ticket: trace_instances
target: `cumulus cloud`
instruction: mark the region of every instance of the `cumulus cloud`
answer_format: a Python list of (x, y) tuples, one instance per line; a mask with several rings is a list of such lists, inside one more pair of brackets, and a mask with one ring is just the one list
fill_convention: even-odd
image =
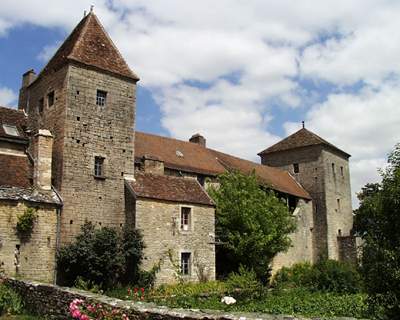
[(15, 104), (17, 97), (15, 93), (10, 89), (6, 87), (1, 87), (0, 85), (0, 106), (11, 106)]
[(50, 45), (47, 45), (43, 47), (41, 52), (37, 55), (37, 59), (43, 62), (47, 62), (54, 54), (57, 50), (61, 44), (60, 40), (55, 43)]
[[(393, 38), (399, 29), (400, 2), (388, 0), (317, 0), (295, 1), (255, 0), (243, 1), (221, 0), (190, 1), (186, 0), (96, 0), (75, 2), (63, 0), (12, 1), (3, 0), (0, 15), (0, 36), (5, 35), (10, 28), (26, 23), (48, 27), (60, 27), (69, 31), (82, 16), (83, 10), (95, 4), (95, 11), (132, 68), (142, 79), (141, 84), (151, 91), (160, 107), (162, 115), (161, 123), (173, 136), (186, 139), (196, 132), (203, 133), (211, 146), (254, 160), (256, 153), (279, 139), (272, 128), (277, 128), (274, 109), (280, 105), (291, 109), (307, 121), (307, 126), (323, 137), (352, 154), (353, 184), (354, 192), (367, 179), (377, 179), (374, 167), (380, 165), (386, 154), (399, 138), (396, 130), (399, 126), (400, 43)], [(46, 60), (54, 50), (54, 45), (48, 44), (39, 55), (40, 59)], [(298, 128), (298, 124), (286, 123), (285, 128), (289, 133)]]

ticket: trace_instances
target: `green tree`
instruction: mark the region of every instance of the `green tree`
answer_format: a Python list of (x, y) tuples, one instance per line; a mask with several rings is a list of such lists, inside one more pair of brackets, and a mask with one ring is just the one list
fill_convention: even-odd
[(397, 318), (400, 313), (400, 202), (400, 144), (397, 144), (388, 157), (388, 166), (381, 172), (382, 180), (380, 184), (367, 184), (358, 195), (360, 202), (360, 206), (355, 212), (355, 232), (363, 239), (361, 266), (361, 272), (364, 278), (366, 290), (369, 296), (369, 304), (371, 311), (375, 313), (378, 318), (391, 319)]
[(57, 267), (59, 274), (59, 282), (62, 284), (72, 286), (78, 278), (106, 288), (114, 285), (117, 281), (132, 282), (136, 280), (144, 246), (141, 235), (137, 229), (125, 229), (123, 233), (118, 232), (112, 228), (105, 227), (98, 229), (90, 222), (85, 222), (81, 229), (81, 233), (76, 237), (76, 241), (62, 248), (57, 255)]
[(218, 176), (219, 187), (210, 187), (209, 192), (216, 204), (216, 233), (222, 245), (217, 247), (217, 269), (219, 274), (225, 275), (233, 271), (238, 271), (240, 264), (255, 271), (259, 279), (265, 282), (269, 278), (270, 270), (269, 266), (274, 256), (279, 252), (287, 250), (291, 244), (289, 234), (295, 230), (296, 224), (285, 203), (274, 195), (273, 191), (261, 188), (254, 173), (250, 175), (245, 175), (238, 172), (228, 172)]

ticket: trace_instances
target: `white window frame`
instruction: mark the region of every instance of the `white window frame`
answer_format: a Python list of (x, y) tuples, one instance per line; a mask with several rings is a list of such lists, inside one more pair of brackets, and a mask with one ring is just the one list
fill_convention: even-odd
[[(107, 98), (108, 94), (107, 91), (99, 89), (97, 89), (96, 92), (96, 105), (100, 107), (105, 107), (107, 103)], [(104, 93), (104, 97), (103, 95)]]
[[(179, 208), (179, 228), (181, 232), (189, 232), (193, 230), (193, 216), (194, 208), (193, 206), (185, 205), (180, 205)], [(188, 223), (186, 224), (183, 223), (183, 212), (184, 208), (186, 208), (190, 209), (188, 220)]]
[(20, 135), (20, 134), (17, 127), (15, 125), (3, 124), (3, 129), (4, 131), (7, 135), (19, 137)]
[[(105, 157), (101, 156), (95, 156), (94, 159), (94, 176), (97, 177), (104, 177), (104, 173)], [(97, 159), (101, 159), (101, 162), (99, 163), (98, 164)], [(98, 174), (98, 173), (100, 169), (100, 174)]]

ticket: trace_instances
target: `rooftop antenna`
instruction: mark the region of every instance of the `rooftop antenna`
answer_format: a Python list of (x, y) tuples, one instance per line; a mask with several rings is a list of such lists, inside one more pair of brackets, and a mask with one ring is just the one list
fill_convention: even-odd
[(83, 17), (85, 17), (87, 13), (86, 9), (85, 11), (84, 9)]
[(95, 5), (91, 5), (90, 8), (90, 12), (93, 12), (94, 6)]
[(302, 121), (302, 126), (303, 130), (305, 127), (305, 123), (306, 122)]

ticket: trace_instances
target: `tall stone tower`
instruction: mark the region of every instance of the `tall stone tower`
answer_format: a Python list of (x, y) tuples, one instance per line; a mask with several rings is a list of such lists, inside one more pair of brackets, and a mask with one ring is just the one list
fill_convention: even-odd
[(52, 175), (52, 184), (59, 192), (63, 200), (60, 230), (62, 243), (71, 241), (78, 232), (86, 219), (99, 225), (121, 227), (125, 222), (124, 180), (133, 179), (134, 169), (134, 139), (136, 84), (139, 79), (130, 69), (93, 12), (89, 12), (79, 23), (37, 77), (32, 70), (24, 74), (18, 107), (28, 112), (29, 125), (32, 130), (49, 129), (54, 137)]
[(281, 141), (259, 153), (262, 164), (281, 168), (290, 172), (296, 179), (310, 194), (313, 200), (313, 206), (314, 226), (313, 230), (314, 254), (314, 259), (324, 256), (339, 260), (354, 260), (354, 238), (350, 235), (353, 224), (351, 197), (349, 165), (348, 160), (350, 155), (303, 127), (303, 128)]

